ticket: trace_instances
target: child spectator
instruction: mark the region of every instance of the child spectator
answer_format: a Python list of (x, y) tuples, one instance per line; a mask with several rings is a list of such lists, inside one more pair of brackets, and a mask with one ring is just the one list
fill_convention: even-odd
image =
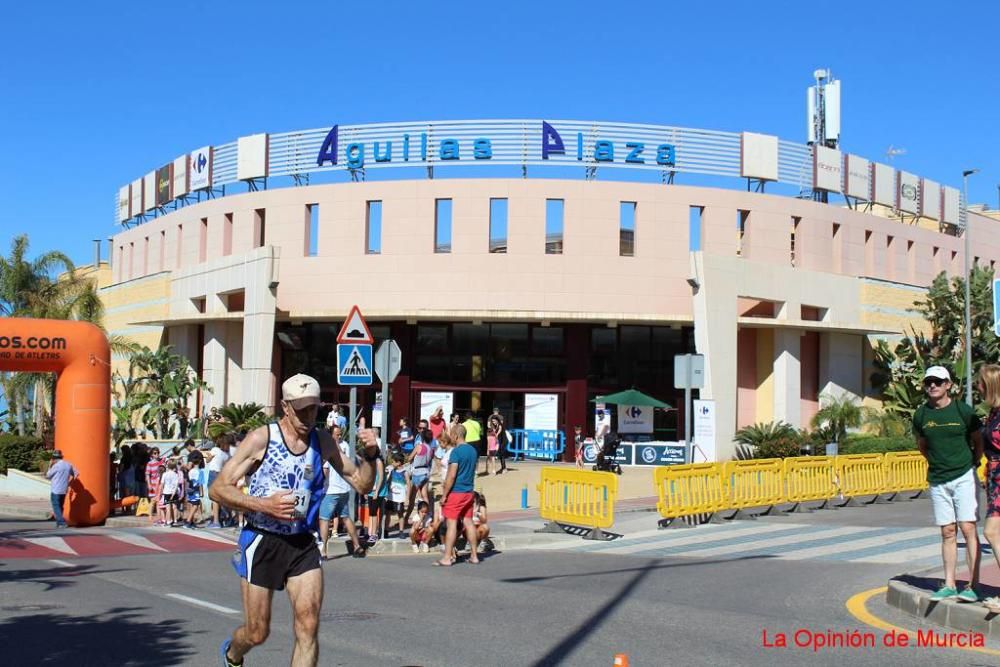
[(157, 507), (157, 514), (158, 518), (155, 525), (160, 526), (166, 526), (167, 506), (166, 500), (162, 493), (162, 477), (167, 469), (165, 463), (161, 462), (158, 468), (157, 482), (155, 487), (156, 495), (154, 501)]
[(373, 489), (367, 494), (368, 512), (368, 518), (366, 528), (368, 535), (367, 541), (369, 546), (374, 546), (382, 536), (380, 528), (382, 514), (385, 510), (385, 502), (388, 491), (388, 484), (386, 476), (386, 466), (380, 455), (375, 462), (375, 477)]
[(582, 427), (578, 425), (574, 427), (575, 458), (576, 466), (582, 469), (583, 467), (583, 459), (584, 439), (582, 433)]
[(186, 521), (186, 528), (193, 529), (197, 527), (195, 520), (196, 515), (200, 515), (202, 509), (201, 498), (201, 470), (204, 465), (204, 459), (200, 459), (188, 464), (186, 496), (188, 507)]
[(386, 471), (389, 487), (389, 499), (386, 504), (385, 515), (385, 529), (383, 535), (387, 538), (389, 534), (389, 528), (393, 513), (396, 513), (398, 522), (399, 536), (403, 536), (405, 525), (405, 513), (407, 496), (407, 480), (403, 455), (398, 453), (393, 456), (391, 464)]
[(147, 492), (150, 505), (150, 523), (157, 523), (157, 512), (159, 481), (162, 465), (159, 449), (154, 447), (149, 450), (149, 460), (146, 465), (144, 471)]
[(162, 502), (166, 505), (166, 512), (164, 519), (169, 526), (174, 527), (177, 525), (177, 519), (176, 508), (182, 497), (180, 493), (180, 477), (177, 471), (177, 462), (172, 460), (167, 463), (167, 468), (161, 477), (160, 482), (160, 494), (162, 498)]
[(490, 532), (487, 510), (486, 499), (484, 495), (479, 492), (474, 492), (473, 497), (473, 524), (477, 533), (478, 552), (482, 553), (494, 550), (494, 546), (491, 540), (488, 539)]
[(411, 546), (414, 553), (422, 552), (429, 553), (429, 544), (434, 535), (433, 524), (434, 522), (429, 510), (429, 504), (424, 501), (419, 501), (417, 508), (417, 513), (411, 522), (411, 530), (410, 534)]

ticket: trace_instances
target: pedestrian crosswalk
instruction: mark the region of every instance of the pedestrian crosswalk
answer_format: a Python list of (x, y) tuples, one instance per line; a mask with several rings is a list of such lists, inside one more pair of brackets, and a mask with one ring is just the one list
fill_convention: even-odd
[(829, 524), (813, 524), (756, 521), (702, 526), (684, 530), (664, 530), (654, 529), (639, 531), (611, 541), (599, 542), (579, 540), (533, 545), (527, 548), (538, 550), (561, 550), (644, 557), (670, 557), (721, 560), (754, 557), (765, 557), (789, 560), (824, 560), (890, 564), (934, 562), (940, 559), (940, 530), (933, 526), (919, 528), (858, 526)]
[(81, 530), (67, 529), (54, 534), (52, 530), (33, 530), (0, 536), (0, 559), (90, 557), (100, 557), (149, 554), (184, 553), (233, 550), (234, 541), (230, 538), (207, 531), (191, 531), (180, 529), (134, 529), (122, 530), (103, 528), (94, 528)]

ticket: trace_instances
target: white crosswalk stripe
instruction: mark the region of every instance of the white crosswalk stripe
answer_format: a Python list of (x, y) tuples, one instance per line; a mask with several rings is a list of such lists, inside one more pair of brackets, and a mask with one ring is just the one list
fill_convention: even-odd
[(533, 550), (565, 550), (606, 554), (654, 557), (705, 558), (763, 556), (787, 560), (834, 560), (845, 562), (891, 563), (898, 564), (932, 560), (940, 555), (940, 538), (938, 529), (931, 526), (918, 528), (856, 526), (830, 524), (774, 523), (762, 521), (701, 526), (687, 530), (642, 530), (610, 542), (594, 542), (579, 540), (569, 540), (530, 546)]
[(22, 538), (27, 542), (52, 550), (71, 555), (78, 555), (76, 551), (71, 547), (67, 543), (62, 537), (43, 537), (39, 538)]
[(112, 539), (125, 543), (156, 551), (166, 552), (167, 550), (138, 534), (121, 531), (108, 531), (106, 536)]

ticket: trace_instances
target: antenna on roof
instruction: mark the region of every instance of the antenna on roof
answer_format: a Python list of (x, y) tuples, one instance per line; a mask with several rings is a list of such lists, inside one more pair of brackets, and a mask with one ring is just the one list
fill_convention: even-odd
[(890, 164), (895, 156), (906, 154), (906, 148), (897, 148), (890, 144), (885, 153), (887, 160)]

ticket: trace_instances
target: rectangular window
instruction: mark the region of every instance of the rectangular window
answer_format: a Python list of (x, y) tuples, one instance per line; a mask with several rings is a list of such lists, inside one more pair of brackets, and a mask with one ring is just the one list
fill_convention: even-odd
[(560, 199), (546, 199), (546, 221), (545, 250), (546, 254), (562, 254), (563, 250), (564, 214), (564, 200)]
[(207, 257), (208, 218), (202, 218), (199, 233), (199, 263), (205, 262)]
[(504, 198), (490, 198), (489, 221), (489, 253), (507, 253), (507, 227), (508, 201)]
[(320, 206), (318, 203), (306, 204), (305, 237), (304, 251), (306, 256), (314, 257), (318, 255), (318, 236), (319, 214)]
[(142, 264), (142, 271), (141, 275), (148, 275), (149, 271), (149, 250), (150, 242), (149, 237), (145, 237), (144, 242)]
[(834, 223), (832, 226), (832, 269), (834, 273), (842, 273), (843, 240), (841, 233), (841, 225)]
[(223, 243), (223, 256), (229, 256), (232, 252), (233, 224), (233, 213), (226, 213), (224, 216)]
[(165, 261), (166, 232), (167, 231), (162, 230), (160, 234), (159, 254), (158, 261), (158, 270), (162, 272), (166, 270)]
[(872, 241), (872, 231), (866, 229), (864, 238), (865, 262), (865, 275), (870, 276), (873, 274), (874, 264), (874, 245)]
[(130, 279), (135, 277), (136, 264), (135, 259), (135, 246), (134, 242), (130, 242), (129, 257), (129, 270), (128, 274)]
[(689, 252), (696, 252), (700, 251), (702, 246), (702, 219), (704, 207), (698, 206), (691, 206), (689, 210)]
[(620, 256), (634, 256), (635, 252), (636, 205), (636, 202), (620, 202), (620, 244), (619, 246)]
[(895, 251), (894, 236), (887, 236), (886, 241), (886, 267), (887, 275), (889, 280), (896, 280), (895, 261)]
[(183, 228), (183, 224), (178, 224), (177, 229), (176, 259), (176, 263), (175, 268), (180, 268), (182, 264)]
[(796, 236), (802, 217), (792, 216), (791, 220), (792, 224), (791, 228), (790, 249), (790, 254), (791, 264), (794, 268), (796, 264)]
[(253, 247), (256, 248), (263, 247), (265, 244), (266, 220), (265, 215), (265, 209), (255, 209), (254, 214), (253, 243)]
[(737, 220), (736, 220), (738, 235), (736, 254), (740, 257), (743, 253), (743, 244), (749, 221), (750, 211), (746, 210), (737, 210)]
[(367, 201), (366, 226), (366, 254), (380, 254), (381, 250), (382, 210), (382, 201)]
[(434, 253), (450, 253), (452, 245), (452, 199), (435, 199), (435, 238)]

